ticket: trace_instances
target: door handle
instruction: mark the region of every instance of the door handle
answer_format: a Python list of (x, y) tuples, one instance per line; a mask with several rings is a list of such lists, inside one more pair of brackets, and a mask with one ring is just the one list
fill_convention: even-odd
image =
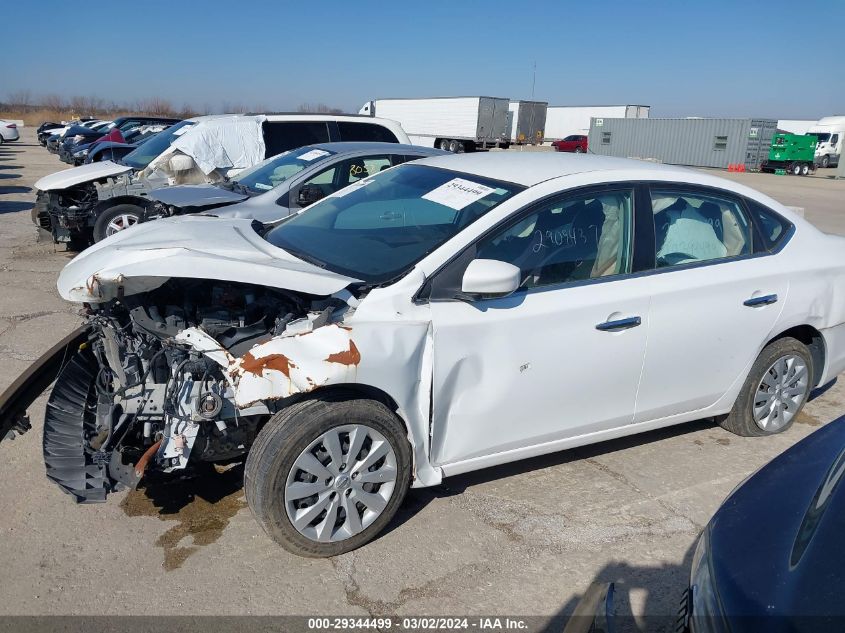
[(608, 321), (595, 326), (597, 330), (611, 332), (615, 332), (624, 330), (639, 326), (642, 322), (641, 317), (637, 316), (618, 320)]
[(753, 297), (743, 302), (743, 305), (749, 307), (756, 307), (773, 304), (777, 302), (778, 298), (777, 294), (771, 294), (757, 297)]

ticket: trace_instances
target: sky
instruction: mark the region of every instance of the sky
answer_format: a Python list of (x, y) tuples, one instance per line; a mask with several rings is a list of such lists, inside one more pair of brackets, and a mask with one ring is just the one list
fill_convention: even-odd
[(845, 0), (699, 0), (657, 1), (403, 0), (365, 2), (256, 0), (241, 2), (211, 0), (122, 2), (117, 0), (29, 0), (5, 3), (0, 52), (0, 100), (18, 90), (30, 90), (33, 95), (94, 96), (121, 103), (158, 96), (179, 107), (186, 103), (199, 110), (222, 111), (226, 106), (278, 111), (295, 110), (300, 104), (320, 102), (355, 113), (369, 98), (479, 95), (542, 100), (552, 105), (652, 105), (651, 116), (760, 117), (807, 120), (845, 112)]

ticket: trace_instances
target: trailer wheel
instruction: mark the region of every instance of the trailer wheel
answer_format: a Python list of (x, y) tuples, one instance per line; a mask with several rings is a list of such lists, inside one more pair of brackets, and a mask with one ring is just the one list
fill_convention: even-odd
[(440, 139), (439, 142), (439, 149), (443, 150), (444, 151), (450, 151), (450, 141), (447, 139)]
[(449, 151), (456, 153), (464, 153), (464, 147), (462, 142), (455, 140), (451, 140), (449, 144)]
[(809, 174), (810, 170), (809, 164), (805, 163), (801, 166), (801, 174), (802, 176), (806, 176)]
[(801, 174), (801, 165), (800, 163), (796, 163), (792, 166), (791, 170), (793, 174), (797, 176)]

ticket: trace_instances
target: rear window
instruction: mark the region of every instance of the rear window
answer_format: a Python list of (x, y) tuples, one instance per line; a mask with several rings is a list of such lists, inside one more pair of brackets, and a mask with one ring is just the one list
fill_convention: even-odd
[(762, 239), (765, 250), (772, 251), (779, 247), (784, 241), (787, 234), (792, 226), (790, 222), (770, 209), (751, 199), (746, 199), (747, 203)]
[(388, 129), (380, 125), (372, 123), (364, 123), (339, 121), (337, 124), (340, 133), (341, 141), (382, 142), (397, 143), (399, 142), (395, 135)]
[(265, 121), (262, 126), (265, 144), (265, 157), (270, 157), (303, 146), (329, 142), (330, 141), (328, 126), (325, 121)]

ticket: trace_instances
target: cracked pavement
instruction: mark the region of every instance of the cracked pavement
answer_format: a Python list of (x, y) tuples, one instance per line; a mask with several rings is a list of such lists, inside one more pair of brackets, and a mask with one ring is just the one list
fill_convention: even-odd
[[(272, 544), (244, 506), (237, 471), (227, 475), (225, 490), (213, 481), (187, 491), (151, 490), (114, 494), (106, 504), (78, 506), (45, 478), (40, 443), (45, 396), (31, 409), (33, 432), (0, 445), (0, 507), (5, 508), (0, 521), (0, 585), (5, 589), (0, 614), (433, 615), (538, 615), (550, 618), (571, 612), (584, 590), (594, 581), (620, 581), (616, 612), (638, 616), (674, 614), (685, 583), (696, 535), (728, 492), (763, 463), (845, 410), (843, 380), (812, 403), (788, 433), (765, 439), (735, 437), (707, 420), (451, 478), (435, 489), (413, 490), (384, 535), (360, 550), (330, 560), (297, 558)], [(55, 288), (56, 274), (72, 255), (49, 243), (38, 242), (30, 217), (35, 180), (64, 166), (34, 142), (34, 129), (24, 128), (22, 142), (0, 146), (0, 172), (19, 177), (1, 181), (0, 200), (0, 389), (5, 388), (30, 362), (78, 323), (77, 308), (60, 300)], [(841, 205), (845, 184), (821, 178), (800, 179), (754, 174), (728, 174), (792, 205), (804, 206), (810, 219), (829, 231), (845, 232)]]

